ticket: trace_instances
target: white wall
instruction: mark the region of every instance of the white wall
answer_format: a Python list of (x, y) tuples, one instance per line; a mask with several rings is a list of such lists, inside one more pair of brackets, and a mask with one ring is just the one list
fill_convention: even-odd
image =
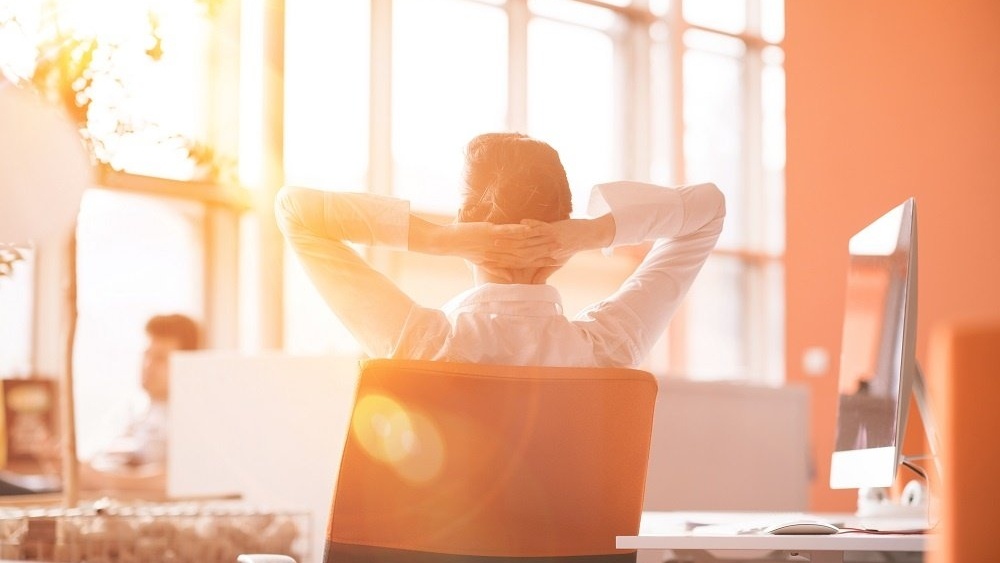
[(168, 493), (174, 497), (240, 493), (248, 505), (276, 511), (306, 511), (311, 515), (308, 556), (302, 563), (321, 561), (326, 522), (353, 403), (358, 371), (358, 358), (325, 356), (289, 356), (280, 354), (242, 355), (231, 352), (200, 351), (175, 354), (171, 360), (171, 437), (169, 449)]
[(673, 379), (661, 379), (656, 408), (646, 488), (645, 507), (651, 510), (668, 510), (805, 511), (808, 505), (808, 491), (812, 468), (810, 460), (808, 394), (802, 386), (771, 387), (721, 382), (695, 382)]

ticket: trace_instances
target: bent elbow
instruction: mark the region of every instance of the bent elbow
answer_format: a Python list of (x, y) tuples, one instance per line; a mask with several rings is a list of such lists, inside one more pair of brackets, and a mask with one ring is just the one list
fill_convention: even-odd
[(714, 215), (715, 218), (725, 217), (726, 213), (726, 208), (725, 195), (717, 185), (713, 183), (706, 183), (699, 186), (701, 194), (698, 195), (703, 199), (707, 208), (715, 210)]

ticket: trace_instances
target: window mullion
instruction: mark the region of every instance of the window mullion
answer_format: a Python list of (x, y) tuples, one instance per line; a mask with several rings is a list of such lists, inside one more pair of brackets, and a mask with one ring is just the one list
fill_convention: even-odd
[[(263, 73), (261, 83), (261, 141), (264, 154), (261, 178), (266, 201), (273, 201), (278, 190), (285, 181), (284, 157), (285, 131), (285, 0), (264, 0), (263, 61), (267, 61), (269, 72)], [(260, 343), (268, 348), (280, 348), (284, 343), (284, 303), (281, 297), (284, 293), (284, 244), (272, 211), (268, 209), (257, 209), (260, 220), (260, 231), (258, 235), (261, 267), (257, 269), (260, 281), (260, 292), (256, 299), (260, 306)]]
[(685, 49), (683, 37), (688, 26), (683, 20), (680, 0), (672, 0), (668, 14), (670, 53), (671, 118), (672, 156), (673, 184), (682, 184), (687, 182), (687, 178), (684, 145), (684, 103), (683, 62)]
[(506, 5), (508, 17), (508, 84), (507, 125), (510, 131), (527, 132), (528, 94), (528, 26), (530, 19), (530, 14), (527, 4), (527, 0), (510, 0)]
[[(241, 322), (241, 297), (245, 288), (240, 275), (240, 213), (235, 209), (206, 207), (204, 239), (205, 243), (204, 286), (204, 334), (206, 346), (230, 349), (238, 348), (241, 341), (240, 327), (247, 325)], [(239, 43), (230, 39), (240, 35), (241, 3), (232, 3), (215, 16), (212, 24), (215, 28), (209, 43), (209, 63), (204, 81), (210, 85), (207, 130), (211, 145), (219, 148), (221, 154), (238, 154), (240, 139), (240, 105), (231, 101), (239, 99), (240, 65), (231, 63), (240, 59)], [(278, 251), (277, 259), (283, 257), (283, 242), (275, 229), (268, 229), (259, 235), (272, 237), (267, 246)], [(269, 297), (272, 311), (280, 315), (283, 310), (281, 291)], [(253, 333), (252, 337), (255, 342), (261, 335)], [(267, 190), (277, 190), (278, 186), (267, 186)], [(249, 287), (258, 288), (259, 284), (251, 282)], [(264, 297), (256, 295), (263, 302)]]
[[(668, 12), (669, 39), (671, 111), (670, 116), (671, 160), (673, 176), (671, 183), (677, 185), (687, 183), (684, 143), (685, 126), (684, 121), (684, 95), (683, 72), (684, 47), (683, 36), (687, 26), (682, 16), (681, 0), (672, 0)], [(686, 328), (688, 308), (683, 301), (668, 326), (667, 333), (669, 373), (676, 374), (684, 374), (688, 372), (687, 349), (687, 332)]]
[(368, 181), (368, 191), (378, 194), (390, 195), (393, 191), (392, 124), (392, 34), (393, 0), (372, 0), (371, 4), (370, 107), (369, 119), (370, 125)]
[[(368, 191), (375, 194), (393, 195), (395, 191), (394, 180), (394, 161), (392, 147), (392, 132), (393, 100), (392, 83), (393, 61), (393, 0), (371, 0), (370, 104), (369, 111), (370, 136), (369, 141)], [(377, 269), (398, 278), (398, 263), (394, 261), (390, 249), (368, 245), (364, 250), (367, 260)]]
[(619, 95), (616, 102), (622, 115), (619, 136), (624, 142), (617, 144), (622, 148), (617, 155), (619, 169), (623, 171), (625, 176), (645, 181), (650, 179), (651, 158), (650, 153), (652, 119), (650, 109), (650, 57), (651, 41), (647, 23), (628, 21), (626, 31), (617, 42), (619, 46), (618, 66), (621, 70), (617, 79)]
[[(764, 236), (765, 199), (763, 191), (763, 165), (762, 80), (763, 62), (760, 41), (748, 42), (743, 67), (744, 79), (744, 128), (742, 144), (745, 198), (748, 207), (745, 212), (747, 244), (755, 251), (764, 247)], [(763, 383), (769, 377), (767, 371), (767, 355), (769, 339), (767, 305), (766, 265), (758, 262), (745, 262), (746, 272), (743, 290), (744, 323), (743, 332), (747, 345), (745, 349), (749, 372), (748, 379)], [(753, 37), (760, 37), (760, 6), (758, 0), (747, 0), (747, 30)]]

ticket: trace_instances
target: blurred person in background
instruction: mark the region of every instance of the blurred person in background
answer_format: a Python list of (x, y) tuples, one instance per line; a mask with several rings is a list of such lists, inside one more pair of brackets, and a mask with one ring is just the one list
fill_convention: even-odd
[(128, 494), (158, 498), (165, 496), (168, 433), (169, 361), (171, 354), (176, 351), (196, 350), (200, 347), (199, 326), (192, 318), (180, 313), (152, 316), (145, 325), (147, 344), (143, 357), (141, 373), (142, 396), (133, 407), (119, 434), (103, 449), (89, 460), (81, 462), (79, 468), (79, 482), (81, 490)]

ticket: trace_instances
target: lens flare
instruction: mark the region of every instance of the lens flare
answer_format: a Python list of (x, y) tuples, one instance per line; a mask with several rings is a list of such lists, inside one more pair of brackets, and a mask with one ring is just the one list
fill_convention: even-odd
[(444, 464), (444, 445), (440, 434), (433, 421), (419, 413), (410, 411), (393, 399), (382, 395), (368, 395), (359, 398), (352, 417), (351, 430), (363, 450), (370, 456), (383, 463), (391, 466), (401, 477), (410, 481), (429, 481), (439, 474)]

